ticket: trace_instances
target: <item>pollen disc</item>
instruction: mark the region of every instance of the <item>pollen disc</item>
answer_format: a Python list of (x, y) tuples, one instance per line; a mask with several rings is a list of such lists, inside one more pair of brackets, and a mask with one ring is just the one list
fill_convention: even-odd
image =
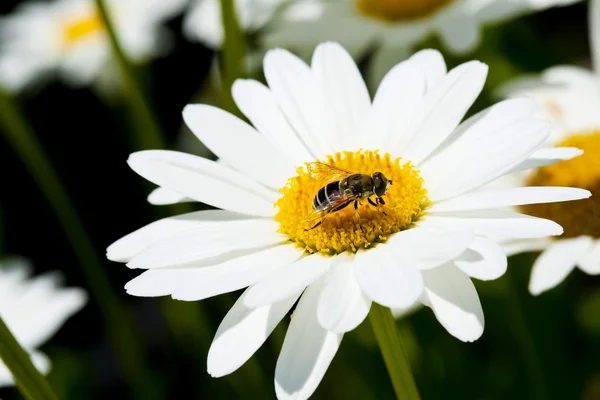
[(365, 200), (361, 201), (357, 210), (351, 205), (339, 211), (329, 214), (322, 224), (314, 229), (310, 229), (312, 224), (307, 222), (307, 218), (313, 211), (312, 202), (319, 189), (327, 183), (314, 179), (306, 166), (298, 168), (296, 176), (289, 179), (286, 186), (279, 190), (284, 195), (275, 203), (279, 210), (274, 219), (281, 225), (279, 231), (310, 252), (321, 252), (331, 254), (337, 254), (347, 251), (354, 252), (361, 248), (366, 248), (377, 242), (384, 242), (389, 235), (412, 227), (422, 214), (424, 209), (429, 203), (419, 172), (409, 163), (403, 163), (399, 157), (392, 161), (390, 154), (381, 155), (372, 151), (335, 153), (321, 162), (356, 173), (371, 175), (376, 172), (381, 172), (393, 182), (388, 191), (383, 197), (385, 205), (374, 207)]
[(420, 19), (431, 15), (453, 2), (453, 0), (357, 0), (356, 5), (359, 12), (364, 15), (388, 22), (397, 22)]
[(523, 211), (530, 215), (553, 220), (560, 224), (564, 229), (563, 238), (576, 237), (582, 235), (587, 235), (600, 238), (600, 130), (573, 135), (558, 145), (565, 147), (577, 147), (584, 151), (583, 155), (551, 165), (540, 168), (528, 179), (528, 186), (566, 186), (577, 187), (589, 190), (593, 195), (589, 198), (576, 201), (530, 205), (522, 207)]

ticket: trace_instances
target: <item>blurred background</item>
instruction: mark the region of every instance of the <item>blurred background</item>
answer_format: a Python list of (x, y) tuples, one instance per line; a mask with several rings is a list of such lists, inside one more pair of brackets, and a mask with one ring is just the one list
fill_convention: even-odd
[[(600, 399), (600, 277), (588, 276), (577, 270), (556, 289), (535, 298), (526, 291), (533, 255), (523, 255), (513, 258), (505, 277), (493, 282), (476, 282), (486, 317), (484, 337), (468, 345), (447, 334), (430, 311), (419, 310), (398, 321), (422, 399)], [(115, 291), (133, 317), (148, 380), (130, 385), (121, 370), (109, 342), (99, 308), (93, 300), (80, 312), (73, 316), (42, 349), (54, 363), (48, 379), (62, 399), (142, 398), (147, 399), (185, 398), (274, 398), (273, 379), (274, 367), (289, 319), (285, 319), (251, 361), (229, 376), (215, 380), (206, 373), (206, 357), (210, 343), (219, 323), (236, 298), (238, 293), (190, 303), (164, 298), (143, 298), (128, 296), (122, 286), (139, 273), (103, 259), (103, 266)], [(128, 154), (138, 149), (127, 131), (133, 129), (122, 97), (101, 95), (89, 89), (73, 89), (54, 81), (30, 89), (16, 100), (63, 181), (100, 256), (113, 241), (150, 222), (183, 209), (151, 206), (145, 200), (152, 187), (126, 166)], [(470, 114), (497, 101), (493, 91), (509, 79), (559, 64), (589, 65), (587, 4), (581, 3), (568, 7), (544, 11), (484, 30), (483, 43), (476, 51), (461, 58), (445, 54), (449, 68), (472, 58), (491, 65), (487, 85)], [(52, 209), (20, 159), (0, 137), (0, 255), (22, 255), (32, 260), (37, 274), (50, 270), (61, 270), (68, 286), (89, 286)], [(182, 125), (181, 110), (188, 102), (218, 102), (210, 78), (215, 53), (199, 44), (190, 42), (181, 35), (181, 16), (167, 22), (173, 37), (173, 49), (168, 55), (136, 69), (156, 117), (167, 136), (168, 147), (211, 157)], [(390, 399), (395, 396), (368, 321), (348, 334), (313, 398), (344, 399), (355, 398)], [(0, 398), (7, 400), (21, 398), (16, 388), (0, 389)], [(0, 14), (9, 14), (19, 1), (0, 1)], [(430, 39), (419, 47), (441, 48), (437, 39)]]

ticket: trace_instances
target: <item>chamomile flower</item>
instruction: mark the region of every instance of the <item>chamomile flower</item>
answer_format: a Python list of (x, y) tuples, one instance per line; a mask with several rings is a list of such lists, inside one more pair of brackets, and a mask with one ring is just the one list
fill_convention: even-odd
[[(463, 54), (475, 49), (480, 43), (482, 26), (499, 23), (514, 17), (559, 5), (571, 4), (580, 0), (300, 0), (291, 5), (285, 14), (280, 25), (271, 35), (269, 43), (290, 47), (325, 39), (338, 41), (344, 45), (353, 49), (363, 49), (374, 41), (378, 41), (381, 47), (390, 46), (396, 50), (403, 48), (409, 51), (416, 44), (432, 34), (438, 35), (448, 50), (454, 53)], [(292, 21), (300, 21), (296, 25)]]
[[(44, 373), (48, 372), (50, 368), (50, 360), (42, 353), (36, 349), (54, 335), (67, 319), (77, 312), (85, 305), (87, 298), (85, 291), (79, 288), (62, 288), (57, 275), (49, 273), (33, 278), (29, 278), (30, 270), (28, 263), (20, 258), (9, 261), (0, 262), (0, 316), (23, 348), (31, 354), (32, 360), (38, 369)], [(0, 387), (14, 385), (14, 380), (9, 370), (0, 359)]]
[[(11, 92), (18, 92), (31, 82), (45, 75), (56, 73), (66, 82), (76, 86), (88, 85), (105, 73), (112, 59), (109, 39), (93, 0), (55, 0), (50, 2), (32, 2), (21, 5), (10, 15), (2, 17), (0, 24), (0, 87)], [(127, 56), (137, 62), (144, 62), (164, 51), (168, 34), (162, 26), (163, 22), (181, 9), (186, 0), (110, 0), (106, 2), (117, 34)]]
[[(220, 48), (223, 42), (224, 34), (221, 13), (221, 5), (220, 0), (195, 0), (192, 4), (184, 20), (184, 32), (189, 40), (199, 41), (209, 48), (216, 49)], [(234, 2), (236, 9), (238, 20), (241, 27), (244, 31), (251, 32), (258, 30), (266, 24), (273, 15), (278, 7), (288, 0), (235, 0)]]
[(539, 113), (553, 122), (553, 129), (547, 143), (573, 155), (583, 152), (582, 156), (511, 177), (504, 184), (516, 186), (528, 185), (545, 186), (572, 185), (587, 189), (593, 194), (590, 199), (572, 202), (525, 206), (523, 212), (558, 221), (565, 228), (564, 236), (550, 240), (523, 240), (507, 242), (506, 249), (510, 255), (525, 251), (543, 250), (533, 267), (529, 285), (530, 292), (537, 295), (556, 286), (564, 280), (576, 266), (587, 274), (600, 275), (600, 112), (600, 26), (600, 1), (594, 0), (591, 4), (590, 16), (591, 38), (594, 71), (572, 66), (553, 67), (543, 73), (540, 78), (523, 80), (508, 85), (507, 95), (528, 96), (536, 102)]
[[(139, 296), (166, 296), (190, 302), (246, 288), (220, 325), (208, 354), (208, 372), (215, 378), (234, 372), (253, 354), (297, 302), (276, 367), (275, 385), (278, 398), (306, 398), (314, 392), (341, 343), (342, 336), (365, 320), (373, 301), (388, 307), (408, 308), (419, 301), (432, 309), (445, 330), (466, 343), (480, 337), (484, 328), (483, 310), (471, 278), (486, 280), (498, 278), (506, 271), (506, 257), (496, 238), (536, 238), (562, 234), (562, 229), (556, 222), (500, 209), (505, 206), (589, 197), (589, 191), (571, 188), (521, 188), (481, 193), (474, 190), (513, 170), (534, 167), (545, 161), (538, 150), (548, 137), (548, 123), (534, 118), (530, 99), (506, 100), (459, 124), (484, 85), (488, 66), (474, 60), (447, 71), (442, 55), (433, 49), (420, 52), (387, 73), (372, 102), (356, 64), (344, 49), (334, 42), (318, 45), (310, 66), (283, 49), (269, 51), (263, 61), (267, 86), (253, 80), (238, 80), (233, 87), (234, 100), (253, 126), (220, 109), (206, 105), (188, 105), (183, 112), (184, 119), (196, 136), (219, 157), (220, 162), (173, 151), (144, 151), (132, 154), (127, 162), (134, 171), (161, 187), (154, 196), (164, 202), (192, 199), (220, 209), (190, 213), (157, 221), (120, 239), (107, 249), (108, 258), (145, 271), (126, 285), (127, 293)], [(364, 199), (329, 214), (318, 227), (306, 219), (313, 213), (314, 197), (328, 181), (315, 178), (315, 161), (340, 169), (370, 176), (379, 171), (393, 183), (377, 203)], [(317, 202), (332, 201), (341, 193), (333, 191)]]

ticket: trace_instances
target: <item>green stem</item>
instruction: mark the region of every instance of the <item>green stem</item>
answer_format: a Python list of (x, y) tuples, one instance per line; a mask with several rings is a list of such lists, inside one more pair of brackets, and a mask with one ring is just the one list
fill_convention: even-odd
[(420, 399), (417, 387), (401, 341), (396, 328), (395, 320), (390, 309), (373, 302), (369, 316), (369, 318), (379, 347), (395, 391), (397, 399), (408, 400), (416, 400)]
[(244, 66), (245, 54), (245, 39), (237, 18), (234, 0), (221, 0), (221, 11), (222, 22), (224, 29), (224, 40), (221, 58), (222, 89), (225, 103), (229, 111), (239, 114), (232, 97), (231, 92), (231, 88), (235, 80), (245, 77), (245, 70)]
[(162, 134), (158, 122), (154, 116), (149, 105), (144, 96), (140, 86), (135, 77), (131, 63), (127, 58), (119, 42), (106, 6), (103, 0), (95, 0), (100, 16), (107, 32), (112, 50), (120, 69), (122, 75), (124, 94), (128, 99), (132, 114), (137, 126), (136, 145), (142, 149), (158, 149), (165, 148), (164, 136)]
[(531, 332), (522, 306), (523, 302), (522, 296), (518, 287), (519, 283), (515, 275), (514, 268), (509, 268), (506, 274), (507, 296), (509, 305), (508, 310), (510, 320), (522, 355), (525, 366), (529, 376), (530, 390), (530, 398), (542, 400), (550, 398), (547, 388), (541, 361), (536, 349), (536, 345)]
[(0, 317), (0, 357), (12, 374), (18, 387), (22, 394), (26, 399), (37, 400), (58, 400), (58, 398), (44, 377), (36, 368), (32, 363), (29, 355), (19, 344), (2, 319)]
[(26, 166), (55, 213), (73, 249), (79, 265), (81, 266), (89, 287), (105, 321), (105, 331), (117, 357), (124, 375), (130, 382), (143, 383), (146, 369), (141, 359), (141, 350), (128, 314), (117, 296), (104, 272), (105, 268), (83, 226), (74, 206), (56, 172), (43, 150), (34, 133), (19, 111), (5, 94), (0, 91), (0, 131)]

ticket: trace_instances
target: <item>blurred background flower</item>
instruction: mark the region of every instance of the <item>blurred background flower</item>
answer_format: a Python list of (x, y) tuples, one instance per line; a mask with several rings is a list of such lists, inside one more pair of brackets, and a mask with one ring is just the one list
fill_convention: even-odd
[(529, 286), (531, 294), (539, 294), (556, 286), (576, 267), (589, 274), (596, 275), (600, 273), (600, 77), (600, 1), (595, 0), (590, 3), (589, 26), (593, 70), (576, 66), (557, 66), (544, 71), (539, 77), (521, 78), (507, 84), (501, 91), (507, 96), (528, 96), (536, 101), (539, 114), (553, 122), (553, 134), (548, 140), (549, 145), (566, 148), (579, 148), (584, 155), (527, 173), (516, 175), (506, 185), (518, 185), (522, 184), (551, 186), (562, 185), (573, 185), (591, 190), (592, 198), (572, 203), (558, 203), (543, 206), (533, 205), (522, 207), (525, 211), (537, 216), (554, 219), (564, 227), (565, 232), (561, 237), (548, 240), (515, 241), (506, 244), (510, 255), (523, 251), (545, 249), (533, 265)]
[[(41, 372), (46, 373), (51, 369), (51, 360), (37, 349), (51, 338), (71, 316), (81, 310), (87, 301), (87, 293), (81, 288), (63, 288), (61, 282), (61, 273), (57, 271), (43, 274), (34, 278), (29, 277), (32, 269), (29, 262), (21, 258), (12, 258), (0, 262), (0, 316), (24, 349), (31, 354), (32, 361)], [(10, 372), (0, 359), (0, 387), (14, 385), (14, 380)]]
[[(11, 92), (18, 92), (27, 85), (43, 78), (55, 75), (73, 86), (88, 85), (100, 78), (113, 79), (116, 72), (107, 33), (96, 6), (93, 0), (55, 0), (50, 2), (24, 2), (9, 15), (3, 16), (0, 22), (0, 87)], [(117, 34), (128, 57), (137, 62), (145, 62), (152, 58), (165, 53), (169, 45), (170, 37), (164, 30), (163, 23), (182, 9), (187, 0), (152, 1), (138, 0), (109, 0), (107, 6), (114, 23)]]

